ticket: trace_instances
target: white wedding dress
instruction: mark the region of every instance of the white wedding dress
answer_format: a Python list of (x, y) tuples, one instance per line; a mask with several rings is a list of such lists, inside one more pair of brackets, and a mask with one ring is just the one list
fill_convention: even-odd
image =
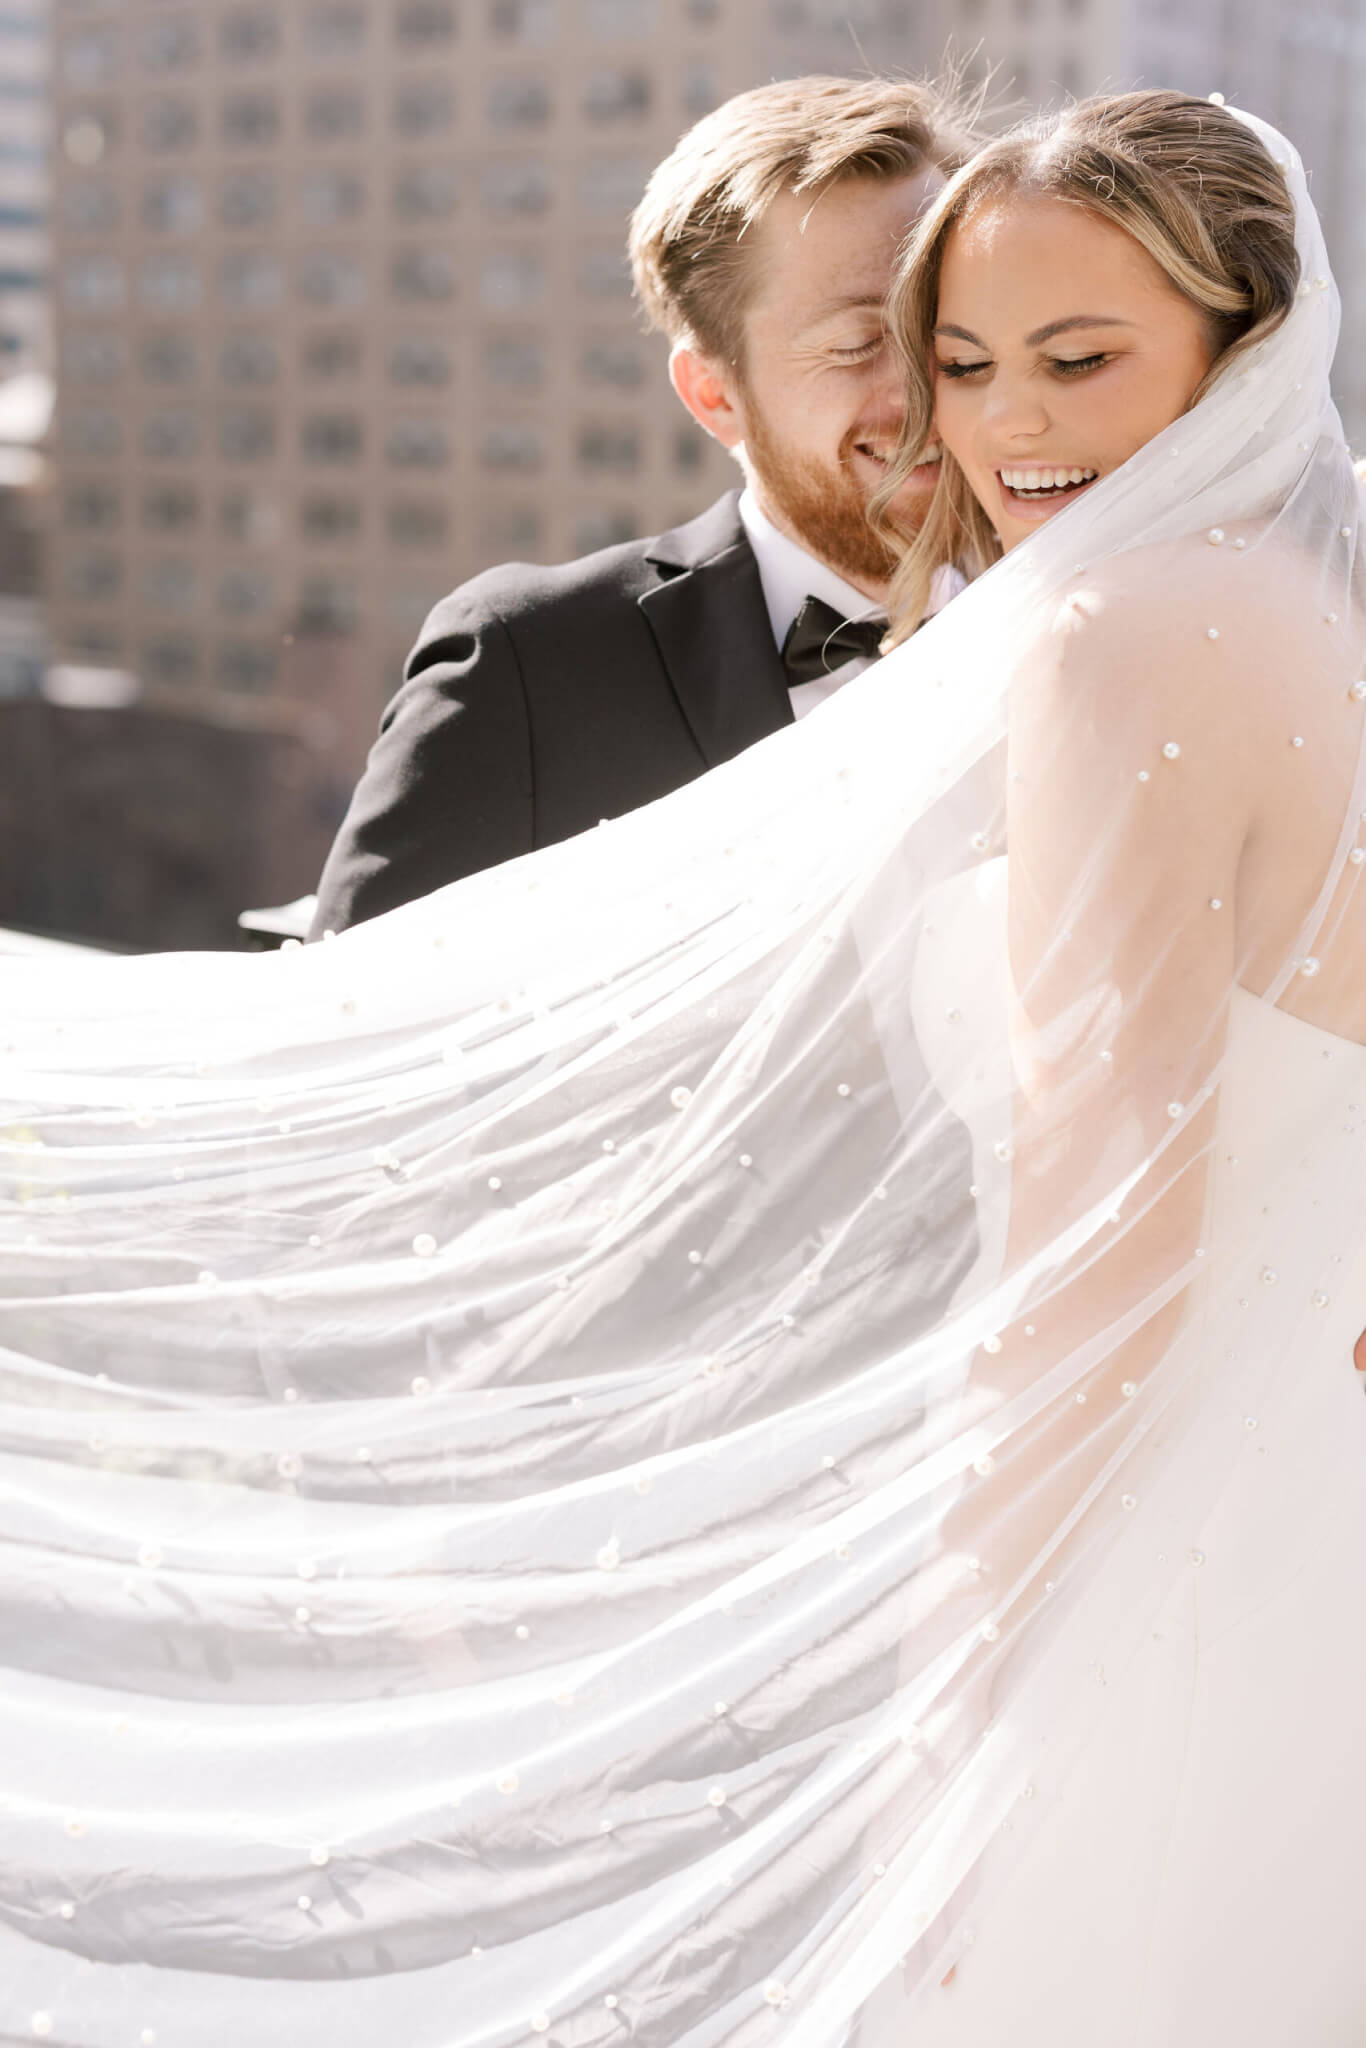
[(1201, 401), (819, 711), (657, 805), (307, 949), (273, 956), (0, 963), (0, 2040), (84, 2048), (828, 2048), (1361, 2048), (1366, 2010), (1358, 1862), (1365, 1837), (1366, 1409), (1349, 1357), (1366, 1309), (1366, 850), (1366, 561), (1360, 493), (1329, 390), (1338, 306), (1302, 168), (1284, 139), (1250, 122), (1294, 199), (1301, 286), (1281, 325), (1226, 365)]
[[(1325, 1273), (1317, 1190), (1337, 1187), (1332, 1161), (1366, 1126), (1366, 1048), (1311, 1027), (1240, 990), (1232, 1022), (1212, 1197), (1221, 1225), (1243, 1243), (1246, 1315), (1253, 1326), (1267, 1285), (1328, 1297), (1296, 1369), (1253, 1413), (1231, 1387), (1224, 1421), (1238, 1453), (1213, 1512), (1192, 1534), (1182, 1574), (1125, 1668), (1104, 1672), (1102, 1717), (1004, 1888), (984, 1909), (953, 1977), (908, 2000), (894, 1981), (869, 2006), (858, 2048), (1196, 2048), (1360, 2048), (1366, 2033), (1361, 1857), (1366, 1835), (1366, 1628), (1366, 1378), (1353, 1369), (1352, 1348), (1366, 1326), (1366, 1244)], [(1266, 1213), (1262, 1167), (1300, 1153), (1300, 1168)]]

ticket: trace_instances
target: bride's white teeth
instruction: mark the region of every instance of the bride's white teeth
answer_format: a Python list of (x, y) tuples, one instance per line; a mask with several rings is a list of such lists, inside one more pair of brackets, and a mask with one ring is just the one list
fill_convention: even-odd
[(1006, 488), (1016, 492), (1036, 492), (1061, 490), (1096, 480), (1098, 472), (1091, 468), (1044, 467), (1037, 469), (1014, 469), (1002, 468), (999, 473)]

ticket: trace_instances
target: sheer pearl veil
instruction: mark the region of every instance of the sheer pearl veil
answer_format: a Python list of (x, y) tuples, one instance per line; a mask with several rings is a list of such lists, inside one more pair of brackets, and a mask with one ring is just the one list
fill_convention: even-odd
[[(1304, 282), (1291, 316), (1184, 417), (819, 713), (660, 804), (307, 951), (4, 967), (0, 1359), (0, 2033), (72, 2043), (426, 2044), (839, 2048), (882, 1979), (936, 1983), (1070, 1764), (1199, 1528), (1234, 1454), (1226, 1419), (1289, 1369), (1366, 1218), (1360, 1141), (1338, 1117), (1285, 1139), (1320, 1208), (1247, 1314), (1246, 1246), (1219, 1223), (1220, 1081), (1236, 984), (1350, 1038), (1366, 1015), (1356, 947), (1363, 623), (1356, 481), (1328, 390), (1338, 304), (1298, 157), (1258, 122), (1294, 193)], [(1259, 1161), (1271, 1199), (1290, 1154)]]

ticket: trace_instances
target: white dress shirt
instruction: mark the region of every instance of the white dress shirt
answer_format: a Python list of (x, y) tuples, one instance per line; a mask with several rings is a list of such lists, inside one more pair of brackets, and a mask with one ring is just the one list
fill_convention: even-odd
[[(804, 600), (810, 595), (829, 605), (844, 618), (855, 620), (885, 620), (885, 608), (852, 586), (833, 569), (779, 530), (762, 509), (751, 487), (743, 489), (739, 502), (739, 515), (755, 556), (775, 642), (781, 653), (788, 632)], [(794, 718), (801, 719), (870, 666), (869, 657), (854, 656), (827, 675), (793, 687), (789, 692)], [(937, 574), (930, 609), (935, 612), (964, 586), (964, 580), (955, 569)]]

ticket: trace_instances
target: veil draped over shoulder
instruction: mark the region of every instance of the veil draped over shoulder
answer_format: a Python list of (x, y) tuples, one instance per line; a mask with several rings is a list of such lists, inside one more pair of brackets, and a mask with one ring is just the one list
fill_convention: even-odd
[[(1232, 364), (1202, 402), (820, 712), (659, 804), (314, 947), (281, 955), (6, 964), (0, 1005), (0, 2037), (71, 2045), (496, 2048), (543, 2039), (566, 2048), (839, 2048), (883, 1979), (937, 1983), (1008, 1862), (1059, 1795), (1106, 1693), (1198, 1539), (1253, 1413), (1342, 1299), (1366, 1219), (1365, 1140), (1336, 1096), (1245, 1161), (1236, 1206), (1220, 1194), (1228, 1048), (1248, 1004), (1350, 1054), (1366, 1030), (1366, 980), (1349, 958), (1361, 861), (1364, 614), (1356, 481), (1328, 389), (1338, 304), (1298, 158), (1259, 126), (1296, 199), (1303, 284), (1283, 329)], [(1286, 819), (1284, 844), (1237, 836), (1248, 812)]]

